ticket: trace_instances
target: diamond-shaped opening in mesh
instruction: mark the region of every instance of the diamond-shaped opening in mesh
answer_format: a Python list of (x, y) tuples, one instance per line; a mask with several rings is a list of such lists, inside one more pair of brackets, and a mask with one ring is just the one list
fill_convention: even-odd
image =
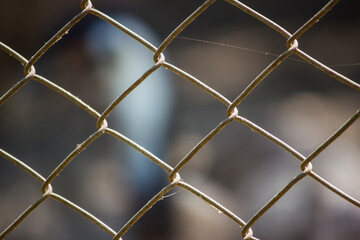
[(54, 158), (54, 156), (63, 156), (65, 152), (74, 147), (78, 143), (69, 141), (69, 139), (83, 139), (86, 135), (90, 134), (89, 129), (92, 129), (95, 121), (88, 114), (83, 111), (79, 111), (77, 106), (60, 95), (37, 82), (29, 82), (2, 106), (3, 115), (7, 120), (7, 124), (2, 125), (3, 130), (2, 141), (4, 141), (3, 148), (15, 154), (19, 152), (19, 158), (26, 157), (31, 165), (42, 174), (48, 174), (56, 165), (60, 163), (62, 157)]
[[(89, 220), (73, 210), (51, 198), (48, 198), (19, 225), (14, 231), (10, 233), (9, 238), (30, 239), (80, 239), (84, 238), (91, 239), (111, 239), (111, 236), (102, 229)], [(112, 225), (105, 221), (103, 221), (107, 224)]]
[[(0, 199), (0, 213), (2, 217), (0, 221), (1, 229), (4, 229), (8, 226), (30, 205), (42, 196), (40, 190), (41, 184), (35, 179), (27, 173), (21, 168), (15, 165), (6, 159), (1, 157), (0, 192), (1, 192)], [(25, 159), (18, 159), (21, 161), (26, 162)]]
[[(331, 239), (335, 239), (341, 236), (355, 236), (359, 229), (351, 223), (360, 217), (356, 207), (340, 198), (335, 194), (316, 182), (310, 177), (306, 177), (299, 182), (288, 192), (270, 209), (254, 224), (253, 229), (259, 238), (265, 236), (271, 239), (284, 238), (295, 238), (299, 236), (303, 238), (308, 238), (314, 235)], [(339, 222), (349, 222), (339, 227)], [(284, 227), (274, 229), (273, 225)], [(300, 226), (296, 228), (292, 228), (293, 225)], [(267, 200), (261, 200), (264, 202)]]
[[(175, 239), (181, 239), (185, 238), (196, 239), (231, 238), (235, 236), (241, 238), (241, 231), (239, 231), (239, 226), (222, 213), (213, 208), (201, 199), (184, 189), (180, 189), (178, 193), (172, 197), (174, 208), (174, 216), (173, 220), (176, 227), (173, 232)], [(221, 203), (227, 208), (239, 217), (242, 218), (241, 213), (234, 210), (234, 205), (240, 205), (244, 207), (241, 202), (234, 203), (235, 199), (228, 195), (223, 189), (213, 182), (201, 184), (197, 183), (193, 186), (199, 188), (203, 192), (217, 201)]]

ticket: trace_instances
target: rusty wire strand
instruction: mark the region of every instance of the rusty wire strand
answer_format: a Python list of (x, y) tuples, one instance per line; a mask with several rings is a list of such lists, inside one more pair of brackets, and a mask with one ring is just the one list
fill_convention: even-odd
[(16, 92), (31, 80), (35, 75), (35, 68), (32, 67), (31, 69), (24, 79), (23, 79), (18, 82), (2, 96), (0, 98), (0, 106), (16, 93)]
[(138, 79), (134, 82), (117, 98), (113, 101), (103, 113), (100, 117), (97, 122), (97, 127), (99, 128), (103, 122), (121, 101), (124, 99), (138, 86), (148, 77), (159, 68), (161, 67), (164, 61), (165, 60), (163, 56), (161, 56), (158, 62), (149, 69)]
[(70, 29), (78, 22), (90, 12), (92, 6), (89, 4), (86, 8), (72, 19), (62, 28), (47, 42), (35, 53), (27, 63), (24, 68), (24, 73), (27, 74), (30, 70), (30, 69), (41, 56), (51, 47), (66, 34), (67, 34)]
[(104, 129), (99, 129), (85, 140), (85, 141), (80, 144), (78, 144), (74, 150), (60, 163), (48, 177), (45, 182), (44, 182), (41, 190), (42, 190), (43, 193), (49, 185), (55, 178), (71, 161), (81, 152), (88, 146), (96, 139), (101, 136), (104, 132)]
[(8, 160), (17, 166), (21, 168), (33, 177), (38, 181), (42, 183), (44, 183), (46, 179), (33, 169), (29, 166), (17, 158), (8, 153), (2, 149), (0, 149), (0, 155), (4, 158)]
[(179, 68), (169, 63), (166, 62), (162, 65), (166, 68), (170, 70), (179, 76), (180, 76), (188, 80), (194, 84), (199, 87), (203, 90), (208, 93), (215, 98), (227, 106), (228, 106), (232, 103), (231, 102), (215, 90), (205, 84), (190, 74)]
[(127, 144), (133, 148), (147, 157), (162, 168), (168, 173), (170, 173), (173, 169), (172, 167), (165, 162), (160, 159), (154, 155), (149, 151), (130, 139), (116, 131), (112, 129), (108, 128), (104, 131), (108, 134), (118, 139)]
[[(360, 91), (360, 85), (332, 69), (328, 67), (309, 55), (302, 51), (298, 48), (295, 52), (298, 56), (302, 58), (306, 61), (315, 66), (329, 75), (340, 81), (345, 84), (359, 91)], [(226, 1), (242, 10), (265, 24), (273, 29), (279, 33), (286, 38), (289, 39), (293, 36), (291, 34), (279, 25), (242, 3), (236, 0), (224, 0)], [(322, 14), (329, 11), (337, 1), (331, 1), (313, 17), (318, 20), (324, 15)], [(309, 20), (309, 22), (302, 27), (298, 29), (299, 33), (295, 34), (303, 34), (305, 30), (307, 30), (314, 23)], [(296, 40), (294, 37), (291, 41)], [(291, 42), (288, 40), (287, 44)]]
[(207, 203), (223, 213), (235, 222), (241, 227), (245, 226), (246, 223), (235, 214), (207, 195), (191, 185), (183, 181), (179, 181), (181, 182), (177, 185), (189, 191)]
[(359, 110), (346, 122), (331, 136), (322, 144), (314, 151), (308, 156), (306, 160), (305, 159), (301, 165), (301, 168), (304, 170), (307, 165), (316, 157), (326, 148), (333, 142), (346, 130), (357, 120), (360, 114), (360, 110)]
[(327, 12), (331, 10), (339, 1), (340, 0), (333, 0), (329, 2), (323, 7), (323, 8), (310, 19), (301, 27), (287, 40), (287, 47), (290, 48), (290, 47), (295, 40), (297, 39), (311, 27), (316, 23), (324, 16), (325, 16)]
[(163, 196), (177, 185), (179, 184), (180, 180), (180, 175), (177, 174), (177, 175), (170, 184), (165, 187), (157, 194), (146, 204), (129, 220), (117, 234), (114, 238), (114, 240), (119, 240), (131, 227), (132, 226), (156, 203), (161, 200), (162, 200)]
[[(258, 133), (268, 139), (282, 148), (301, 161), (305, 161), (306, 157), (301, 154), (289, 145), (277, 137), (260, 127), (245, 118), (238, 116), (237, 115), (236, 120), (241, 123), (242, 123), (247, 126), (252, 130)], [(349, 202), (358, 207), (360, 207), (360, 201), (357, 200), (336, 187), (332, 184), (314, 172), (312, 170), (309, 174), (309, 176), (339, 196), (345, 199)]]
[[(114, 237), (117, 233), (109, 227), (100, 220), (82, 208), (78, 206), (74, 203), (65, 198), (64, 197), (53, 192), (51, 192), (50, 197), (73, 209), (75, 211), (81, 214), (93, 222)], [(1, 149), (0, 150), (0, 155), (16, 165), (23, 169), (37, 180), (42, 183), (43, 183), (47, 180), (29, 166), (15, 157)], [(36, 207), (46, 199), (49, 194), (48, 190), (47, 193), (42, 196), (42, 198), (37, 201), (27, 209), (25, 210), (23, 214), (18, 217), (11, 225), (0, 234), (0, 239), (2, 239), (24, 220), (26, 216), (36, 209)], [(50, 184), (48, 189), (53, 189)]]
[(234, 118), (233, 117), (229, 117), (223, 121), (216, 127), (206, 136), (197, 144), (195, 146), (192, 150), (188, 152), (186, 156), (181, 160), (178, 163), (169, 175), (170, 182), (171, 181), (172, 181), (177, 173), (180, 171), (183, 166), (187, 164), (196, 153), (204, 146), (216, 135), (231, 122), (232, 122)]
[(291, 47), (278, 57), (263, 70), (246, 88), (231, 104), (228, 108), (227, 113), (229, 114), (247, 97), (263, 79), (267, 76), (282, 62), (288, 57), (296, 50), (298, 46), (297, 41), (295, 41), (293, 45)]
[(92, 14), (111, 24), (138, 42), (146, 47), (151, 51), (155, 53), (157, 49), (155, 46), (145, 39), (125, 26), (115, 20), (109, 16), (101, 12), (94, 8), (92, 8), (90, 12)]
[(283, 188), (266, 204), (254, 215), (244, 227), (242, 231), (242, 235), (245, 237), (250, 227), (267, 211), (281, 198), (298, 182), (309, 174), (312, 168), (311, 163), (310, 165), (298, 175), (295, 177)]
[(203, 3), (200, 7), (185, 19), (179, 26), (174, 29), (171, 33), (161, 44), (158, 48), (153, 57), (155, 62), (157, 62), (161, 53), (165, 50), (165, 49), (181, 31), (182, 31), (193, 21), (202, 13), (212, 4), (217, 0), (207, 0), (207, 1)]
[(348, 78), (339, 73), (325, 65), (320, 62), (299, 49), (297, 49), (295, 53), (306, 61), (310, 63), (312, 65), (316, 67), (330, 76), (351, 87), (359, 92), (360, 92), (360, 84), (359, 84)]
[(46, 190), (40, 199), (37, 200), (31, 205), (15, 220), (0, 234), (0, 239), (3, 239), (19, 225), (25, 218), (29, 215), (39, 206), (51, 195), (52, 189), (50, 185), (49, 184)]
[(75, 211), (79, 213), (94, 223), (102, 229), (109, 234), (114, 237), (116, 234), (116, 232), (108, 226), (95, 216), (82, 208), (71, 201), (67, 199), (62, 196), (55, 193), (52, 193), (51, 196), (52, 198), (69, 207)]

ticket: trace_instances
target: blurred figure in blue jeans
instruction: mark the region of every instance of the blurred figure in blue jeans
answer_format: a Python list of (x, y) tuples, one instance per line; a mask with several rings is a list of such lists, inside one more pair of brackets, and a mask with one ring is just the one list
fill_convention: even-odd
[[(108, 119), (109, 126), (137, 143), (151, 152), (163, 160), (167, 149), (171, 119), (173, 112), (174, 95), (171, 83), (171, 73), (165, 69), (160, 68), (146, 79), (122, 101), (110, 115)], [(95, 71), (99, 76), (109, 95), (104, 96), (109, 105), (115, 99), (147, 70), (154, 65), (153, 52), (120, 30), (105, 21), (98, 19), (88, 30), (85, 38), (88, 50), (96, 65)], [(120, 152), (114, 154), (114, 161), (119, 161), (119, 167), (124, 167), (127, 174), (127, 178), (134, 195), (134, 201), (127, 220), (134, 214), (168, 183), (167, 174), (164, 170), (145, 156), (129, 146), (125, 146)], [(166, 239), (170, 230), (169, 201), (160, 201), (141, 218), (129, 231), (125, 238), (138, 239)], [(125, 14), (113, 18), (120, 23), (150, 42), (155, 46), (159, 46), (159, 42), (152, 30), (136, 17)]]

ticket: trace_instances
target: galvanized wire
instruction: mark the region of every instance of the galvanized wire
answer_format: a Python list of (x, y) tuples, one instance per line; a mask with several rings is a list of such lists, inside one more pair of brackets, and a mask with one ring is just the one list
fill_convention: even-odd
[[(257, 239), (253, 234), (251, 227), (295, 185), (300, 181), (308, 176), (353, 205), (360, 207), (360, 201), (342, 191), (314, 172), (311, 163), (325, 149), (357, 121), (360, 115), (360, 110), (356, 111), (350, 119), (346, 122), (322, 144), (307, 157), (304, 156), (288, 144), (251, 121), (239, 115), (237, 108), (242, 101), (275, 69), (291, 55), (296, 54), (312, 65), (334, 78), (360, 92), (360, 85), (354, 81), (346, 77), (320, 62), (299, 49), (299, 45), (297, 39), (307, 32), (314, 24), (336, 5), (338, 0), (328, 2), (324, 7), (293, 34), (292, 34), (276, 23), (237, 0), (225, 0), (229, 3), (262, 22), (286, 38), (287, 49), (272, 62), (233, 100), (228, 99), (189, 73), (166, 61), (163, 52), (181, 32), (208, 8), (215, 0), (206, 1), (171, 32), (157, 48), (141, 36), (121, 24), (104, 13), (94, 8), (90, 0), (82, 0), (81, 5), (82, 10), (52, 37), (28, 60), (4, 43), (0, 42), (0, 49), (16, 59), (24, 68), (25, 77), (18, 82), (0, 97), (0, 107), (29, 82), (36, 81), (60, 94), (89, 114), (97, 120), (97, 130), (74, 149), (52, 172), (48, 177), (44, 177), (31, 167), (4, 150), (0, 149), (1, 156), (26, 172), (42, 184), (41, 189), (42, 195), (0, 233), (0, 239), (3, 239), (14, 231), (16, 227), (38, 207), (50, 198), (54, 199), (80, 214), (94, 223), (115, 239), (119, 239), (155, 204), (163, 198), (165, 194), (175, 187), (181, 187), (201, 199), (221, 212), (242, 228), (242, 236), (246, 239)], [(180, 176), (181, 169), (215, 136), (230, 124), (238, 124), (242, 124), (274, 143), (301, 161), (300, 172), (292, 179), (271, 199), (248, 220), (244, 220), (217, 201), (183, 180)], [(145, 148), (118, 132), (108, 127), (106, 119), (120, 102), (124, 99), (147, 78), (161, 67), (168, 69), (207, 93), (227, 107), (226, 114), (223, 120), (199, 142), (173, 167), (157, 157)], [(85, 18), (89, 13), (111, 24), (120, 31), (125, 33), (153, 52), (154, 65), (148, 70), (107, 107), (105, 111), (101, 114), (73, 94), (40, 75), (36, 74), (35, 65), (38, 60), (77, 23)], [(115, 231), (95, 216), (73, 202), (54, 192), (51, 184), (53, 180), (57, 178), (60, 172), (89, 145), (94, 143), (102, 134), (108, 134), (127, 144), (142, 154), (162, 168), (169, 174), (169, 183), (132, 217), (119, 231)]]

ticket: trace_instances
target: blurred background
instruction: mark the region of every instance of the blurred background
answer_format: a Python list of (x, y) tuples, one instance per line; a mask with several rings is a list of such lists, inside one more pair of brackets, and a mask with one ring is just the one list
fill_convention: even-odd
[[(239, 114), (275, 135), (306, 156), (314, 150), (345, 122), (360, 106), (360, 93), (292, 55), (269, 75), (239, 106)], [(169, 46), (164, 53), (168, 62), (186, 71), (231, 100), (235, 99), (252, 80), (274, 59), (286, 49), (286, 40), (273, 30), (225, 1), (217, 1), (184, 30)], [(185, 181), (212, 197), (247, 222), (252, 216), (300, 171), (300, 162), (282, 149), (238, 122), (229, 125), (202, 149), (179, 173)], [(109, 126), (139, 143), (172, 166), (182, 159), (197, 143), (226, 117), (226, 107), (193, 84), (165, 69), (161, 69), (151, 77), (109, 116)], [(152, 52), (92, 15), (88, 15), (71, 29), (65, 36), (45, 53), (35, 65), (36, 72), (75, 95), (101, 113), (128, 86), (152, 66)], [(122, 142), (108, 135), (103, 135), (73, 160), (52, 183), (54, 191), (89, 211), (118, 232), (129, 218), (167, 183), (167, 174)], [(76, 105), (40, 83), (31, 81), (0, 107), (0, 148), (18, 158), (46, 177), (79, 144), (94, 132), (96, 120)], [(292, 189), (251, 228), (259, 239), (360, 239), (360, 210), (309, 178), (305, 178)], [(237, 225), (186, 190), (175, 188), (174, 194), (159, 202), (124, 235), (123, 239), (241, 239), (241, 230)], [(299, 47), (311, 56), (358, 83), (360, 76), (360, 1), (340, 1), (329, 13), (299, 39)], [(36, 0), (32, 1), (0, 1), (0, 40), (28, 59), (63, 26), (80, 11), (80, 1), (65, 0), (55, 4), (51, 1)], [(130, 1), (92, 0), (94, 7), (115, 18), (157, 46), (187, 17), (204, 1), (148, 1), (142, 0)], [(47, 200), (10, 234), (7, 239), (112, 239), (109, 235), (79, 214), (54, 200)], [(358, 120), (338, 139), (313, 161), (313, 170), (356, 199), (360, 199), (360, 123)], [(41, 195), (40, 184), (25, 172), (2, 157), (0, 163), (0, 232), (4, 229)], [(325, 5), (327, 1), (247, 1), (241, 1), (293, 33)], [(4, 52), (0, 52), (0, 87), (2, 95), (24, 76), (22, 65)], [(141, 112), (135, 110), (139, 104), (143, 107)]]

